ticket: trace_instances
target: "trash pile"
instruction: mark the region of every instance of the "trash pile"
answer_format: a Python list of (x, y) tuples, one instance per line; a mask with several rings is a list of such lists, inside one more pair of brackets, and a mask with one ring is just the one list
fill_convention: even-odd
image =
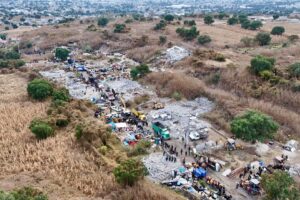
[(191, 52), (188, 50), (184, 48), (178, 46), (174, 46), (170, 48), (163, 52), (162, 53), (161, 55), (153, 59), (152, 65), (155, 66), (160, 66), (160, 70), (161, 68), (161, 66), (166, 66), (169, 64), (173, 64), (191, 55)]
[(212, 110), (214, 105), (206, 98), (198, 98), (192, 101), (180, 102), (175, 102), (169, 103), (162, 109), (149, 111), (148, 118), (153, 121), (159, 120), (169, 129), (171, 134), (171, 138), (176, 139), (189, 136), (192, 140), (205, 139), (208, 129), (206, 128), (210, 127), (210, 124), (198, 118), (202, 114), (208, 112)]

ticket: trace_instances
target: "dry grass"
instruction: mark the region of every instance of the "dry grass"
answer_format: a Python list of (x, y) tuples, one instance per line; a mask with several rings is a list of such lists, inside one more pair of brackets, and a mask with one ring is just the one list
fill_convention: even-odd
[(154, 72), (146, 76), (144, 80), (144, 81), (156, 87), (156, 90), (159, 96), (168, 97), (172, 96), (175, 92), (178, 92), (188, 99), (193, 99), (200, 96), (204, 93), (204, 85), (195, 78), (193, 78), (186, 76), (182, 73), (162, 73)]
[[(84, 148), (77, 142), (74, 136), (74, 129), (70, 126), (62, 130), (57, 132), (56, 136), (42, 141), (37, 141), (29, 130), (28, 125), (33, 118), (39, 117), (41, 118), (46, 117), (46, 111), (49, 106), (48, 102), (37, 103), (29, 101), (26, 94), (27, 79), (15, 74), (8, 74), (4, 75), (0, 75), (0, 89), (1, 93), (0, 100), (0, 110), (1, 114), (0, 127), (0, 186), (4, 185), (3, 189), (11, 190), (15, 187), (29, 186), (42, 187), (41, 189), (48, 194), (50, 199), (159, 199), (182, 199), (176, 194), (144, 181), (132, 188), (122, 188), (116, 183), (112, 174), (112, 166), (115, 162), (114, 160), (124, 153), (119, 151), (111, 145), (112, 149), (108, 157), (99, 157), (99, 154)], [(76, 115), (78, 118), (85, 117), (88, 121), (89, 109), (89, 105), (83, 102), (75, 101), (71, 103), (72, 110), (67, 112), (73, 117), (72, 119), (76, 125)], [(66, 114), (65, 110), (61, 110), (62, 114)]]

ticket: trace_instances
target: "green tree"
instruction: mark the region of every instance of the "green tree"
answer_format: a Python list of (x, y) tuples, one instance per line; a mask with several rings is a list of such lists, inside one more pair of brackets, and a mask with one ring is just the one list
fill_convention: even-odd
[(271, 34), (274, 35), (281, 35), (285, 32), (285, 28), (281, 26), (276, 26), (272, 29)]
[(184, 25), (191, 26), (195, 26), (196, 24), (195, 20), (185, 20), (184, 23)]
[(243, 22), (248, 20), (248, 16), (244, 14), (240, 14), (238, 17), (239, 22), (242, 24)]
[(102, 17), (98, 19), (98, 26), (105, 27), (108, 23), (109, 22), (108, 18)]
[(200, 35), (198, 38), (198, 43), (202, 45), (209, 43), (212, 41), (210, 36), (206, 35)]
[(241, 23), (241, 27), (245, 29), (249, 29), (251, 24), (250, 20), (247, 19), (247, 20), (242, 21)]
[(55, 52), (55, 56), (56, 58), (61, 60), (63, 61), (67, 60), (68, 56), (69, 56), (70, 52), (68, 49), (62, 48), (56, 48)]
[(278, 14), (274, 14), (273, 17), (274, 20), (276, 20), (281, 16)]
[(49, 137), (54, 135), (54, 130), (51, 125), (50, 125), (46, 122), (39, 120), (33, 120), (30, 125), (29, 127), (31, 131), (36, 137), (36, 138), (41, 139), (45, 139)]
[(300, 194), (295, 182), (293, 179), (287, 172), (283, 171), (275, 171), (274, 173), (270, 174), (263, 174), (262, 177), (261, 184), (266, 194), (265, 197), (266, 200), (296, 200), (300, 199)]
[(192, 40), (196, 38), (199, 34), (199, 32), (195, 26), (191, 27), (190, 29), (180, 28), (176, 29), (176, 33), (180, 36), (186, 40)]
[(252, 21), (249, 25), (249, 29), (252, 30), (256, 30), (262, 27), (263, 25), (261, 21), (260, 21), (254, 20), (256, 21)]
[(204, 23), (208, 25), (210, 25), (214, 23), (214, 20), (212, 16), (211, 15), (207, 15), (205, 16), (204, 17)]
[(248, 111), (242, 115), (234, 118), (230, 124), (232, 133), (233, 133), (239, 138), (243, 139), (247, 141), (256, 141), (254, 140), (264, 141), (265, 139), (269, 139), (273, 138), (279, 127), (279, 125), (275, 122), (274, 122), (272, 118), (262, 113), (256, 111), (252, 111), (250, 110)]
[(227, 22), (228, 25), (233, 25), (238, 24), (239, 21), (236, 17), (232, 17), (228, 19)]
[(147, 169), (145, 167), (142, 162), (134, 159), (128, 159), (128, 160), (121, 162), (121, 164), (113, 170), (113, 173), (118, 183), (124, 186), (132, 186), (138, 181), (144, 177), (147, 173)]
[(250, 66), (251, 71), (258, 75), (261, 72), (266, 70), (271, 71), (273, 68), (275, 64), (275, 59), (273, 58), (266, 57), (259, 55), (252, 59), (251, 60), (251, 68)]
[(296, 63), (295, 63), (291, 65), (290, 65), (288, 69), (291, 76), (299, 78), (300, 76), (300, 62)]
[(160, 22), (155, 25), (154, 30), (160, 30), (165, 28), (167, 24), (164, 20), (161, 20)]
[(35, 79), (29, 83), (27, 87), (27, 89), (28, 95), (34, 99), (39, 100), (43, 100), (52, 95), (53, 91), (53, 87), (48, 81), (41, 79)]
[(174, 20), (174, 16), (170, 14), (168, 14), (164, 16), (164, 19), (169, 22), (173, 21)]
[(130, 73), (133, 80), (137, 80), (137, 79), (142, 77), (151, 72), (148, 66), (149, 65), (143, 64), (140, 65), (131, 69)]
[(115, 27), (114, 32), (117, 33), (124, 33), (126, 29), (126, 25), (124, 24), (115, 24)]
[(7, 36), (7, 34), (0, 34), (0, 39), (5, 40), (6, 40)]
[(258, 43), (262, 46), (270, 44), (272, 38), (271, 37), (269, 33), (263, 32), (261, 32), (257, 34), (255, 38)]
[(165, 36), (159, 36), (159, 43), (160, 45), (164, 45), (167, 41), (167, 37)]

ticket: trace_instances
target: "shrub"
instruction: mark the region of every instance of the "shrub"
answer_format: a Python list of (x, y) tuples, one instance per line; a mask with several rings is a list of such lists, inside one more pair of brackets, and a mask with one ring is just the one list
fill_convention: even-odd
[(205, 16), (204, 17), (204, 23), (208, 25), (210, 25), (214, 23), (214, 20), (212, 16), (211, 15), (207, 15)]
[(155, 25), (154, 30), (160, 30), (165, 28), (167, 24), (164, 20), (162, 20), (157, 24)]
[(257, 34), (255, 38), (261, 46), (268, 45), (271, 41), (271, 37), (269, 33), (261, 32)]
[(288, 69), (291, 76), (296, 77), (300, 77), (300, 61), (299, 63), (295, 63), (291, 65), (290, 65)]
[(143, 64), (141, 65), (140, 65), (131, 69), (130, 73), (133, 80), (137, 80), (137, 79), (142, 77), (149, 73), (150, 73), (150, 71), (148, 65)]
[(165, 14), (164, 19), (169, 22), (174, 20), (174, 16), (170, 14), (166, 15)]
[(297, 185), (291, 176), (285, 171), (280, 171), (278, 170), (273, 173), (269, 174), (263, 174), (262, 177), (261, 184), (266, 194), (265, 199), (268, 200), (276, 200), (274, 199), (283, 200), (288, 200), (286, 199), (293, 200), (300, 199), (300, 193), (298, 189)]
[(181, 93), (176, 91), (176, 93), (175, 91), (172, 95), (172, 98), (176, 100), (176, 101), (180, 101), (182, 98), (182, 94)]
[(197, 25), (196, 24), (195, 20), (185, 20), (184, 23), (184, 25), (193, 26)]
[(176, 29), (176, 33), (180, 36), (186, 40), (192, 40), (198, 36), (199, 34), (199, 32), (195, 26), (193, 26), (193, 27), (189, 29), (181, 28)]
[(280, 16), (279, 14), (274, 14), (273, 17), (274, 20), (278, 19)]
[(293, 84), (292, 89), (293, 92), (300, 92), (300, 82), (297, 82)]
[(273, 77), (273, 73), (272, 72), (268, 70), (264, 70), (264, 71), (259, 72), (260, 77), (263, 77), (261, 78), (265, 80), (269, 80)]
[(257, 56), (251, 60), (251, 71), (256, 74), (258, 74), (263, 71), (267, 70), (269, 71), (273, 69), (275, 63), (275, 59), (274, 58), (270, 58), (262, 56)]
[(108, 18), (102, 17), (100, 19), (99, 17), (97, 24), (99, 25), (97, 26), (105, 27), (108, 23), (109, 22)]
[(133, 159), (128, 159), (128, 160), (121, 162), (121, 164), (113, 170), (113, 173), (118, 183), (123, 185), (124, 186), (133, 186), (137, 181), (141, 179), (147, 174), (147, 170), (141, 161), (140, 161)]
[(243, 37), (241, 40), (241, 44), (242, 42), (245, 47), (249, 47), (254, 46), (256, 41), (255, 40), (255, 39), (248, 37)]
[(285, 28), (281, 26), (276, 26), (272, 29), (271, 34), (274, 35), (281, 35), (285, 32)]
[(148, 150), (151, 146), (151, 142), (144, 140), (142, 140), (138, 142), (135, 147), (131, 148), (127, 153), (127, 154), (129, 157), (143, 155), (148, 154)]
[(232, 17), (228, 19), (227, 22), (228, 25), (233, 25), (238, 24), (239, 21), (236, 17)]
[(202, 45), (209, 43), (212, 41), (210, 36), (206, 35), (200, 35), (198, 38), (198, 43)]
[(218, 55), (217, 53), (213, 59), (214, 60), (220, 62), (225, 62), (226, 60), (225, 56), (221, 54), (218, 53)]
[(288, 39), (292, 42), (296, 42), (295, 41), (299, 40), (299, 36), (297, 35), (290, 35), (289, 37), (288, 35)]
[(27, 87), (27, 89), (28, 95), (34, 99), (39, 100), (43, 100), (52, 95), (53, 91), (53, 87), (52, 86), (48, 81), (41, 79), (35, 79), (29, 83)]
[(241, 21), (241, 27), (245, 29), (249, 29), (251, 23), (248, 19), (246, 21), (245, 19), (242, 23)]
[(256, 21), (252, 21), (249, 25), (249, 29), (252, 30), (256, 30), (262, 27), (263, 25), (261, 21), (260, 21), (254, 20)]
[(248, 20), (248, 16), (244, 14), (240, 14), (238, 17), (238, 19), (241, 24), (246, 21)]
[(39, 120), (33, 120), (30, 125), (29, 127), (32, 133), (39, 139), (45, 139), (49, 137), (54, 135), (54, 129), (46, 122)]
[(41, 192), (37, 190), (30, 187), (25, 187), (14, 191), (12, 191), (8, 193), (1, 191), (0, 192), (0, 199), (3, 200), (48, 200), (48, 197)]
[(55, 56), (56, 58), (61, 60), (63, 61), (67, 60), (68, 56), (69, 56), (70, 52), (68, 49), (62, 48), (56, 48), (55, 52)]
[(7, 39), (7, 34), (0, 34), (0, 39), (5, 40)]
[(57, 125), (55, 126), (61, 127), (65, 127), (69, 124), (69, 120), (65, 118), (58, 118), (55, 123)]
[(126, 25), (124, 24), (115, 24), (115, 27), (114, 32), (117, 33), (124, 33), (126, 29)]
[(77, 140), (81, 139), (83, 135), (83, 125), (80, 124), (76, 126), (75, 131), (75, 136)]
[(54, 91), (52, 96), (53, 100), (53, 101), (58, 100), (64, 101), (67, 102), (70, 100), (69, 91), (67, 89), (63, 88), (61, 89), (59, 89)]
[(266, 139), (272, 139), (277, 131), (279, 127), (279, 125), (275, 122), (274, 122), (272, 118), (262, 113), (254, 111), (247, 111), (246, 113), (241, 116), (235, 117), (233, 121), (232, 121), (230, 125), (231, 127), (231, 131), (239, 138), (243, 139), (247, 141), (253, 141), (257, 140), (262, 141)]
[(159, 43), (160, 45), (164, 45), (167, 41), (167, 37), (165, 36), (159, 36)]

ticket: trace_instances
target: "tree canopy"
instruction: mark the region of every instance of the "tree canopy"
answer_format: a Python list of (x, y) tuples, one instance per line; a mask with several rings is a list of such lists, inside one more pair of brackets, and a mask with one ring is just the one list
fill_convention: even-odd
[(258, 74), (263, 71), (268, 70), (272, 70), (275, 64), (275, 59), (259, 55), (252, 59), (251, 60), (251, 71), (255, 73), (256, 74)]
[(270, 174), (263, 174), (262, 177), (261, 183), (262, 187), (266, 193), (265, 199), (268, 200), (296, 200), (300, 199), (300, 194), (298, 189), (293, 179), (287, 172), (283, 171), (275, 171), (274, 173)]
[(247, 141), (256, 141), (254, 140), (264, 141), (265, 139), (269, 139), (273, 138), (279, 127), (279, 126), (271, 117), (259, 112), (251, 110), (248, 111), (242, 115), (234, 118), (231, 123), (231, 131), (239, 138), (243, 139)]
[(55, 57), (63, 61), (67, 60), (68, 56), (69, 56), (70, 52), (68, 49), (64, 48), (56, 48), (55, 53)]
[(109, 22), (108, 18), (102, 17), (98, 19), (98, 26), (100, 26), (105, 27), (108, 23)]
[(263, 32), (261, 32), (257, 34), (255, 38), (260, 45), (262, 46), (270, 44), (272, 38), (271, 37), (269, 33)]
[(271, 34), (274, 35), (281, 35), (285, 32), (285, 28), (281, 26), (276, 26), (272, 29)]
[(214, 19), (213, 18), (211, 15), (206, 15), (204, 18), (204, 23), (208, 25), (210, 25), (214, 23)]
[(176, 29), (176, 33), (180, 36), (186, 40), (192, 40), (196, 38), (199, 34), (199, 32), (195, 26), (191, 27), (190, 29), (180, 28)]
[(39, 100), (43, 100), (52, 95), (53, 91), (53, 87), (48, 81), (41, 79), (35, 79), (29, 83), (27, 87), (27, 89), (28, 95), (34, 99)]
[(113, 170), (113, 173), (118, 183), (124, 186), (133, 186), (137, 181), (141, 179), (147, 174), (147, 170), (141, 161), (140, 161), (133, 159), (129, 159), (125, 161), (124, 161), (117, 167)]

